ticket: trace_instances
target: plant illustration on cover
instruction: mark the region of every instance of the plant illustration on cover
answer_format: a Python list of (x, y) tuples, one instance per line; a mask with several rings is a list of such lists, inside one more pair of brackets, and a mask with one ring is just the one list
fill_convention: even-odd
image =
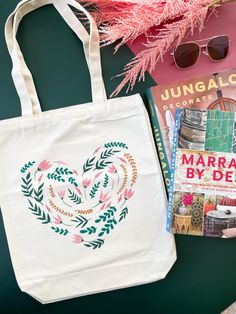
[(62, 237), (70, 237), (74, 243), (83, 245), (86, 247), (94, 249), (100, 248), (104, 243), (107, 236), (128, 216), (129, 210), (128, 205), (129, 201), (135, 194), (134, 186), (137, 180), (138, 175), (136, 163), (133, 157), (128, 151), (128, 147), (125, 143), (119, 142), (109, 142), (102, 146), (97, 147), (92, 155), (87, 158), (84, 163), (79, 169), (71, 169), (67, 163), (59, 160), (55, 161), (43, 160), (38, 162), (34, 161), (30, 161), (21, 168), (21, 189), (28, 202), (28, 209), (40, 223), (49, 226), (54, 233)]

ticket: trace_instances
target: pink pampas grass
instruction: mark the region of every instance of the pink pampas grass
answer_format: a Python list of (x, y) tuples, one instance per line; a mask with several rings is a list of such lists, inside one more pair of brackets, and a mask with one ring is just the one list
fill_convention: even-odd
[[(137, 81), (144, 80), (146, 71), (152, 72), (155, 68), (158, 61), (163, 60), (163, 56), (172, 48), (179, 44), (189, 32), (193, 33), (195, 29), (201, 31), (208, 16), (221, 4), (225, 2), (229, 2), (229, 0), (92, 0), (88, 1), (84, 0), (76, 0), (82, 3), (92, 6), (92, 13), (99, 27), (102, 47), (116, 42), (115, 51), (122, 45), (137, 38), (143, 33), (148, 41), (144, 43), (144, 49), (139, 53), (125, 66), (122, 74), (118, 75), (123, 77), (123, 79), (111, 96), (116, 96), (127, 84), (127, 90), (132, 89)], [(156, 31), (156, 35), (150, 35), (150, 29), (155, 27)]]

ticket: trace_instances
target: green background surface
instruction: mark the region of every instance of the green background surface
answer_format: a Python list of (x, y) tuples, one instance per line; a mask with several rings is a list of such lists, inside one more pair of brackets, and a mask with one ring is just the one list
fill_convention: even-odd
[[(178, 257), (177, 261), (165, 279), (155, 283), (106, 293), (83, 297), (48, 305), (42, 305), (24, 293), (19, 290), (14, 275), (1, 216), (0, 217), (0, 313), (58, 313), (110, 314), (123, 313), (188, 313), (204, 314), (219, 313), (229, 305), (236, 300), (236, 240), (230, 240), (177, 235), (176, 240)], [(18, 36), (26, 61), (35, 79), (43, 110), (51, 109), (79, 103), (89, 102), (91, 98), (89, 77), (83, 54), (81, 43), (63, 21), (54, 8), (47, 6), (27, 16), (21, 24)], [(4, 119), (20, 115), (20, 104), (11, 77), (11, 62), (6, 47), (4, 37), (4, 24), (7, 17), (19, 1), (15, 0), (0, 0), (0, 93), (1, 97), (0, 112), (0, 118)], [(102, 50), (102, 54), (104, 77), (108, 94), (110, 94), (118, 83), (118, 79), (110, 79), (121, 72), (124, 65), (132, 56), (131, 52), (124, 46), (115, 57), (111, 46)], [(155, 83), (147, 75), (145, 83), (138, 84), (133, 92), (142, 92)]]

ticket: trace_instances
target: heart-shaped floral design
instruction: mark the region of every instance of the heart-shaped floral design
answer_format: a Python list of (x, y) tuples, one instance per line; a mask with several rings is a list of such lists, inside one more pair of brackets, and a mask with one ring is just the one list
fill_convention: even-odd
[(80, 170), (70, 168), (67, 163), (60, 161), (53, 162), (46, 160), (40, 162), (30, 161), (21, 168), (22, 192), (28, 201), (28, 208), (31, 212), (42, 224), (49, 225), (54, 233), (63, 236), (70, 237), (74, 243), (82, 244), (86, 247), (96, 249), (101, 247), (104, 243), (105, 239), (119, 223), (125, 219), (128, 214), (127, 202), (135, 194), (134, 186), (138, 177), (136, 163), (132, 155), (128, 152), (128, 148), (126, 144), (121, 142), (109, 142), (102, 146), (99, 146), (89, 158), (85, 162)]

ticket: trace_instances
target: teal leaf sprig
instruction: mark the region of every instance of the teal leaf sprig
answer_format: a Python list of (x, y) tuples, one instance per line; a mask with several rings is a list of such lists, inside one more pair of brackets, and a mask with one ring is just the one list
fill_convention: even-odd
[(85, 229), (80, 230), (80, 233), (84, 234), (87, 233), (90, 235), (96, 233), (97, 228), (93, 226), (89, 227), (88, 227)]
[(111, 146), (111, 148), (115, 147), (119, 147), (123, 148), (128, 149), (128, 147), (125, 143), (119, 142), (111, 142), (107, 143), (103, 146), (106, 148), (110, 148)]
[(24, 173), (31, 167), (35, 164), (35, 161), (31, 161), (33, 162), (29, 162), (22, 167), (21, 169), (21, 173)]
[(80, 197), (75, 193), (69, 189), (68, 190), (68, 191), (70, 195), (68, 197), (71, 201), (77, 205), (81, 204), (82, 202), (81, 197)]
[(78, 187), (78, 183), (76, 181), (73, 177), (69, 177), (68, 180), (69, 184), (70, 183), (76, 187)]
[(107, 222), (101, 230), (101, 232), (97, 235), (100, 237), (101, 237), (105, 234), (103, 233), (109, 234), (112, 229), (113, 231), (115, 224), (116, 226), (117, 222), (114, 218), (112, 219), (107, 220)]
[(70, 232), (66, 229), (64, 229), (52, 226), (51, 229), (55, 231), (53, 232), (55, 232), (61, 235), (65, 236)]
[(92, 169), (95, 163), (95, 161), (94, 163), (96, 157), (92, 157), (91, 159), (87, 159), (87, 160), (83, 166), (83, 174), (88, 171)]
[(66, 179), (62, 178), (62, 176), (57, 174), (58, 173), (48, 173), (47, 176), (49, 179), (55, 180), (59, 182), (65, 182), (65, 180)]
[(102, 248), (100, 247), (104, 244), (104, 240), (102, 239), (95, 239), (97, 240), (90, 241), (86, 241), (86, 243), (84, 243), (84, 246), (93, 248), (94, 250), (98, 248)]
[(106, 173), (105, 176), (103, 186), (105, 189), (108, 185), (109, 181), (109, 177)]
[(120, 218), (119, 217), (119, 222), (126, 218), (126, 217), (128, 213), (128, 209), (126, 206), (122, 211), (119, 216)]
[(59, 175), (69, 175), (73, 174), (73, 171), (72, 171), (67, 168), (61, 167), (57, 167), (55, 170), (55, 172)]
[(36, 191), (34, 188), (34, 198), (35, 200), (43, 205), (42, 203), (43, 197), (43, 189), (44, 183), (42, 183), (38, 188)]
[(32, 214), (36, 216), (37, 219), (41, 221), (42, 224), (47, 224), (51, 222), (51, 219), (48, 213), (45, 213), (37, 204), (33, 205), (33, 204), (28, 198), (29, 205), (30, 203), (29, 210), (31, 210)]
[(28, 197), (32, 197), (32, 192), (33, 194), (34, 188), (32, 186), (32, 179), (30, 175), (30, 173), (28, 173), (25, 178), (22, 177), (23, 184), (21, 185), (22, 189), (22, 192), (24, 196)]
[(89, 220), (84, 217), (85, 216), (80, 215), (78, 216), (76, 216), (75, 219), (71, 220), (71, 221), (76, 223), (76, 225), (77, 223), (76, 228), (79, 227), (83, 228), (87, 225), (88, 221)]
[(108, 218), (109, 219), (113, 217), (114, 217), (115, 213), (117, 210), (116, 208), (112, 206), (113, 207), (111, 207), (105, 212), (101, 215), (100, 215), (98, 219), (95, 220), (95, 223), (100, 223), (101, 221), (106, 222)]
[(98, 182), (94, 184), (91, 190), (89, 196), (90, 194), (91, 199), (93, 199), (96, 195), (97, 191), (98, 192), (101, 182)]

